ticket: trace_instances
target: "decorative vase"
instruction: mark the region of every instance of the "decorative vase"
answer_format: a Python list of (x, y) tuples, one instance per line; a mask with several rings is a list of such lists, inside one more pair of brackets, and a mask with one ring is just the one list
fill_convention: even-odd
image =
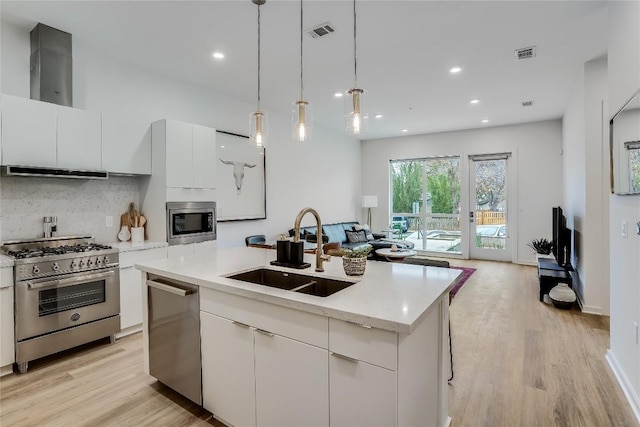
[(121, 229), (117, 236), (120, 241), (124, 242), (129, 240), (131, 236), (130, 231), (129, 233), (128, 227), (123, 225), (121, 228)]
[(555, 307), (562, 309), (570, 309), (577, 298), (575, 292), (565, 283), (558, 283), (558, 285), (551, 289), (549, 293), (550, 298)]
[(354, 258), (349, 258), (343, 257), (343, 267), (346, 274), (350, 276), (359, 276), (364, 274), (366, 267), (366, 263), (367, 259), (366, 257)]

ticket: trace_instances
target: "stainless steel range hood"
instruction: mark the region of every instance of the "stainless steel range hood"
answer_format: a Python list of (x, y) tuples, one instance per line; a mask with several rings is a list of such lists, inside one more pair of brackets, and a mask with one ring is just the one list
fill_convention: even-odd
[(30, 34), (31, 44), (30, 69), (30, 95), (32, 99), (71, 107), (73, 103), (72, 80), (72, 35), (43, 24), (39, 22), (32, 30)]

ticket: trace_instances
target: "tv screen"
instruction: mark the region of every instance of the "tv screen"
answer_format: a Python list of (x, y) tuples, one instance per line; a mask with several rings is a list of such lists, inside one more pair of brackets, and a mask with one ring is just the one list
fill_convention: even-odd
[(562, 207), (553, 207), (553, 253), (558, 265), (566, 267), (570, 266), (571, 240), (571, 230), (566, 227), (566, 218), (563, 214)]

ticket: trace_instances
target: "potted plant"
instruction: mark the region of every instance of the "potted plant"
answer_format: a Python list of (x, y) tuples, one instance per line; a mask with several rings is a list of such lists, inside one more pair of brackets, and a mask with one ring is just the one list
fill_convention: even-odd
[(356, 276), (363, 275), (365, 271), (367, 258), (369, 254), (373, 249), (371, 245), (364, 245), (354, 249), (346, 248), (339, 249), (343, 260), (343, 267), (346, 274), (352, 276)]
[(553, 250), (553, 242), (548, 240), (545, 237), (540, 239), (535, 239), (528, 243), (527, 245), (535, 251), (537, 259), (544, 258), (553, 258), (552, 252)]

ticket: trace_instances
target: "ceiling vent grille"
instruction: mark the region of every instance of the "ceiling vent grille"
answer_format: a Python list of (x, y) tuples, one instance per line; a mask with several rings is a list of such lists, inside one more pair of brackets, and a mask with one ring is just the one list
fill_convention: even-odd
[(516, 60), (530, 59), (536, 56), (536, 47), (534, 46), (530, 46), (532, 47), (528, 47), (515, 50), (515, 54)]
[(531, 107), (533, 105), (533, 101), (529, 100), (530, 101), (524, 101), (520, 102), (522, 103), (522, 107)]
[(307, 31), (313, 38), (317, 38), (328, 35), (334, 32), (335, 31), (335, 27), (331, 23), (327, 22), (324, 23), (319, 25), (308, 30)]

